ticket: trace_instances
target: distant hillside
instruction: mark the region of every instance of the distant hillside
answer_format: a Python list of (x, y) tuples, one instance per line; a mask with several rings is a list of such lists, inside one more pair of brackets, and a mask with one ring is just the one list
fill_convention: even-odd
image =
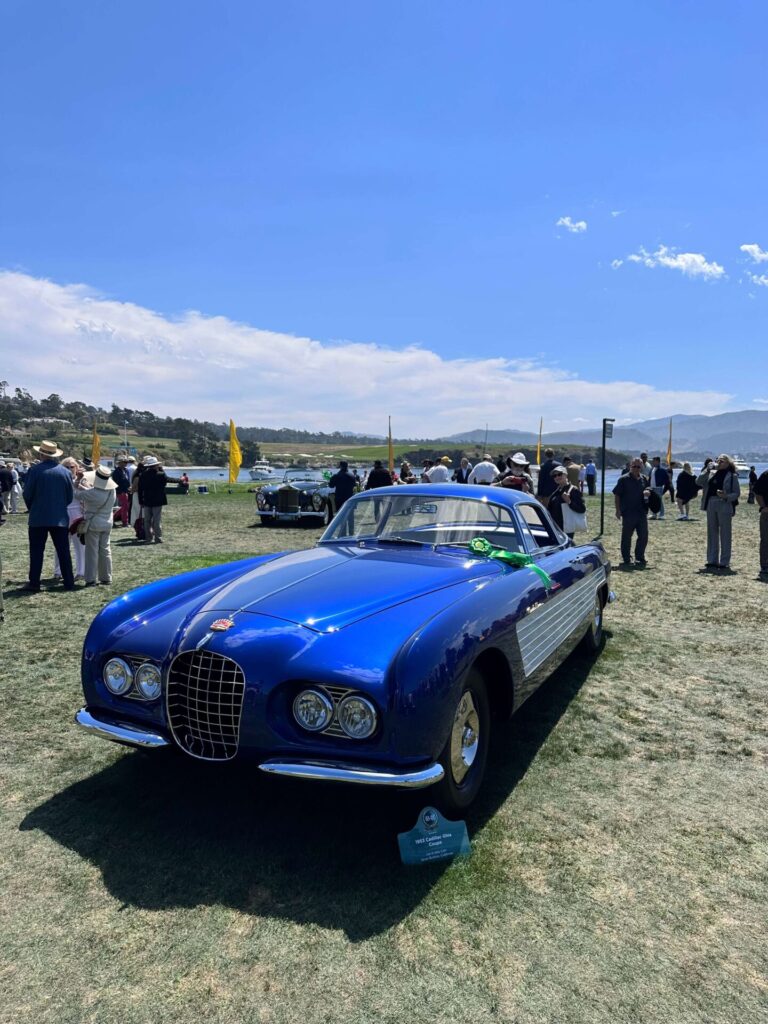
[[(701, 415), (672, 415), (673, 449), (675, 453), (698, 456), (720, 451), (757, 457), (768, 453), (768, 411), (746, 410), (709, 416)], [(658, 418), (615, 427), (611, 446), (626, 451), (646, 451), (651, 454), (666, 452), (669, 427), (669, 418)], [(597, 447), (601, 442), (601, 426), (578, 430), (543, 433), (543, 443), (555, 447), (577, 448), (581, 446)], [(488, 441), (511, 446), (535, 443), (538, 436), (526, 431), (510, 429), (488, 431)], [(474, 429), (451, 435), (445, 441), (481, 443), (485, 436), (485, 429)]]

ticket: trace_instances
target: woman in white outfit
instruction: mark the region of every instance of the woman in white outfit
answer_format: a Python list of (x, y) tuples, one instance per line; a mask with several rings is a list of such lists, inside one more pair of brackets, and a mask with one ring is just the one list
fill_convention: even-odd
[[(67, 508), (69, 524), (83, 517), (83, 512), (80, 498), (82, 491), (91, 486), (84, 478), (82, 469), (73, 457), (63, 459), (61, 464), (70, 470), (73, 478), (74, 490), (74, 496)], [(70, 541), (75, 579), (85, 579), (85, 548), (76, 534), (70, 534)], [(55, 578), (61, 578), (61, 571), (58, 556), (55, 556), (54, 571)]]
[(97, 572), (99, 582), (107, 584), (112, 582), (112, 561), (110, 543), (113, 520), (113, 511), (116, 501), (116, 485), (111, 476), (111, 471), (106, 467), (98, 466), (93, 475), (93, 489), (81, 492), (81, 499), (86, 526), (85, 541), (85, 570), (86, 586), (95, 586), (97, 581)]

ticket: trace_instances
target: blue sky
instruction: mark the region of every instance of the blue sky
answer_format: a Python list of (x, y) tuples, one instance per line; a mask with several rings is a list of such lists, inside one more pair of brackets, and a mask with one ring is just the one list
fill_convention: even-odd
[[(388, 411), (411, 433), (493, 426), (575, 425), (614, 413), (618, 419), (768, 406), (765, 348), (768, 301), (768, 229), (765, 200), (768, 8), (762, 3), (308, 3), (31, 3), (5, 0), (0, 27), (0, 246), (3, 376), (34, 391), (177, 411), (176, 381), (199, 416), (234, 415), (247, 423), (373, 429)], [(133, 366), (118, 396), (113, 388), (122, 353)], [(91, 348), (104, 373), (96, 377), (83, 358)]]

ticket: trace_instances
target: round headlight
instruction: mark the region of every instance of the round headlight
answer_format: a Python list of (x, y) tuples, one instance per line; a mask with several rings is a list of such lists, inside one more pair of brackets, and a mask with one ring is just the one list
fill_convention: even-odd
[(160, 696), (162, 687), (162, 682), (160, 669), (155, 665), (151, 663), (144, 663), (138, 670), (136, 674), (136, 686), (141, 696), (148, 700), (154, 700)]
[(323, 730), (329, 725), (333, 717), (333, 703), (324, 693), (314, 690), (303, 690), (295, 699), (293, 703), (293, 713), (296, 720), (304, 729), (314, 732)]
[(343, 699), (339, 704), (337, 710), (337, 719), (341, 727), (348, 737), (355, 739), (364, 739), (368, 737), (374, 732), (377, 722), (377, 716), (375, 708), (371, 702), (360, 696), (352, 695)]
[(131, 688), (133, 680), (133, 673), (131, 668), (128, 663), (119, 658), (112, 658), (105, 665), (103, 671), (103, 680), (108, 690), (115, 695), (120, 695), (124, 694)]
[(319, 511), (322, 509), (324, 502), (323, 496), (317, 491), (312, 495), (312, 505), (315, 511)]

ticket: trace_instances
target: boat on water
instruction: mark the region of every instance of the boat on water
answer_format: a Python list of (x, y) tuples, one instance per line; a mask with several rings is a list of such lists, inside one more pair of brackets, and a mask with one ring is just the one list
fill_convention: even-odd
[(739, 481), (749, 481), (750, 465), (737, 456), (734, 459), (734, 463)]
[(275, 480), (278, 475), (268, 461), (264, 460), (260, 460), (255, 462), (254, 466), (249, 471), (249, 475), (252, 481), (268, 481)]

